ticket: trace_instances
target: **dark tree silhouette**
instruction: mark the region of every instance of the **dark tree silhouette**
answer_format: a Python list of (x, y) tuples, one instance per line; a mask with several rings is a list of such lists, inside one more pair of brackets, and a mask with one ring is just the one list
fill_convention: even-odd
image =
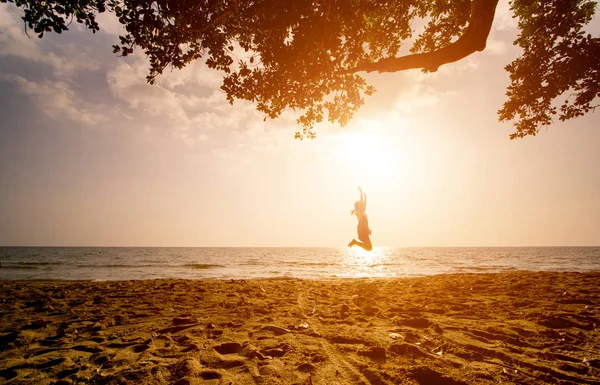
[[(224, 72), (222, 88), (231, 104), (236, 98), (252, 101), (267, 117), (277, 118), (286, 107), (302, 112), (298, 120), (302, 127), (296, 138), (314, 137), (313, 125), (325, 119), (345, 125), (374, 89), (360, 76), (361, 72), (391, 72), (417, 68), (432, 73), (441, 65), (460, 60), (475, 52), (484, 50), (499, 0), (165, 0), (0, 0), (13, 3), (24, 10), (24, 23), (41, 37), (47, 32), (64, 32), (73, 19), (95, 32), (99, 29), (95, 14), (108, 10), (115, 13), (127, 31), (113, 52), (126, 56), (138, 48), (143, 50), (150, 60), (148, 82), (152, 83), (167, 67), (182, 68), (193, 60), (203, 58), (207, 66)], [(597, 4), (588, 0), (511, 0), (510, 5), (521, 32), (515, 42), (522, 50), (521, 56), (505, 67), (512, 79), (507, 91), (508, 99), (499, 113), (500, 121), (514, 121), (515, 131), (510, 138), (534, 135), (555, 118), (567, 120), (595, 110), (600, 91), (600, 38), (585, 34), (583, 28), (593, 18)], [(427, 22), (424, 31), (415, 37), (412, 25), (417, 18)], [(239, 60), (234, 53), (236, 45), (247, 52), (246, 58)], [(405, 55), (399, 54), (408, 41), (412, 43)]]

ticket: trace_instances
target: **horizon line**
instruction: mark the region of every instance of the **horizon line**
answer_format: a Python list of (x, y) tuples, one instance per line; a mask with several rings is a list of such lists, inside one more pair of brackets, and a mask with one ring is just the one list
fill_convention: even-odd
[[(37, 247), (42, 248), (328, 248), (332, 249), (347, 248), (347, 246), (167, 246), (129, 245), (0, 245), (0, 248), (33, 248)], [(462, 245), (446, 246), (374, 246), (376, 248), (408, 249), (415, 248), (574, 248), (578, 247), (583, 248), (589, 248), (600, 247), (600, 245), (492, 245), (466, 246)]]

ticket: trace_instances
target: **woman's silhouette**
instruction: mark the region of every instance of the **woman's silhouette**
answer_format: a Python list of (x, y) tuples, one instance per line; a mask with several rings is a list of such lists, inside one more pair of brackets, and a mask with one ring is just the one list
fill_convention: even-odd
[(366, 212), (367, 197), (359, 186), (360, 196), (360, 200), (355, 202), (354, 206), (355, 208), (351, 211), (351, 215), (355, 213), (358, 220), (357, 232), (359, 241), (354, 239), (347, 245), (350, 247), (356, 245), (362, 248), (367, 251), (372, 251), (372, 246), (370, 236), (372, 232), (369, 228), (368, 222), (368, 218)]

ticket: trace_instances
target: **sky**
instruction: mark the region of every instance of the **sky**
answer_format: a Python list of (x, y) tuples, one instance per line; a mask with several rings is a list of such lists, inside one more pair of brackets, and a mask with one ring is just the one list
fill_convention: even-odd
[[(388, 74), (369, 74), (366, 79), (378, 89), (344, 129), (327, 123), (316, 126), (317, 140), (293, 140), (298, 128), (292, 113), (266, 122), (252, 104), (237, 100), (231, 107), (220, 90), (221, 75), (198, 62), (162, 75), (155, 85), (147, 85), (148, 61), (140, 52), (124, 59), (111, 53), (120, 31), (119, 23), (109, 14), (100, 15), (101, 32), (94, 34), (75, 24), (63, 35), (48, 34), (42, 39), (25, 34), (19, 10), (12, 5), (0, 4), (0, 245), (91, 246), (203, 246), (344, 247), (356, 234), (356, 218), (349, 215), (361, 185), (368, 197), (367, 211), (374, 245), (396, 247), (507, 246), (600, 246), (600, 134), (598, 113), (566, 122), (557, 122), (533, 137), (509, 141), (512, 123), (498, 123), (497, 110), (501, 109), (509, 79), (504, 67), (520, 54), (512, 44), (518, 32), (505, 0), (500, 3), (486, 50), (426, 75), (417, 70)], [(598, 16), (588, 28), (596, 36), (600, 30)]]

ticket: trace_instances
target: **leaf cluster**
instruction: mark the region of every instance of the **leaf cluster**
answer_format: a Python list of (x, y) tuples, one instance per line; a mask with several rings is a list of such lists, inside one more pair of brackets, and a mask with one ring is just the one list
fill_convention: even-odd
[(507, 90), (508, 99), (499, 113), (501, 121), (514, 120), (515, 132), (510, 135), (511, 139), (528, 135), (536, 135), (540, 129), (551, 124), (556, 116), (562, 121), (584, 115), (597, 107), (593, 105), (595, 98), (600, 97), (600, 39), (585, 33), (583, 27), (591, 21), (597, 6), (596, 2), (587, 0), (548, 0), (542, 1), (516, 0), (511, 3), (511, 8), (518, 19), (520, 34), (514, 43), (523, 49), (523, 54), (505, 68), (510, 74), (511, 83)]
[(95, 17), (97, 13), (103, 13), (106, 9), (106, 0), (45, 0), (41, 1), (35, 0), (0, 0), (0, 3), (13, 3), (22, 9), (24, 14), (22, 18), (26, 24), (26, 26), (37, 34), (39, 38), (43, 37), (45, 32), (54, 32), (59, 34), (68, 29), (68, 25), (75, 20), (94, 32), (100, 29)]

